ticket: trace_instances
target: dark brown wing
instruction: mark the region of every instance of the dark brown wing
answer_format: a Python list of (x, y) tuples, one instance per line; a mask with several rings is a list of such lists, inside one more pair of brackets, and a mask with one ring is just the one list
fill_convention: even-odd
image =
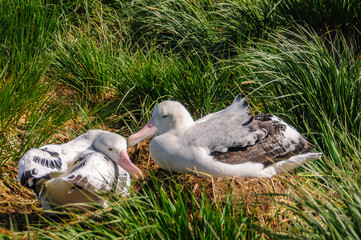
[(267, 135), (263, 138), (257, 140), (256, 144), (243, 147), (230, 147), (226, 153), (214, 152), (212, 154), (216, 159), (222, 162), (230, 164), (238, 164), (246, 162), (256, 162), (263, 163), (267, 166), (281, 160), (287, 159), (298, 154), (308, 152), (317, 146), (306, 140), (303, 136), (292, 129), (292, 132), (296, 133), (296, 136), (289, 137), (285, 134), (287, 129), (288, 128), (292, 128), (280, 119), (270, 114), (262, 114), (255, 117), (250, 125), (251, 128), (256, 129), (264, 129), (267, 131)]

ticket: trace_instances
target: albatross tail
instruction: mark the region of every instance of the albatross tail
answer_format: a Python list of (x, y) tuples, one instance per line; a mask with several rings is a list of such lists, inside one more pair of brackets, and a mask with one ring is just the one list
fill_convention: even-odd
[(322, 153), (316, 152), (307, 152), (309, 153), (300, 154), (292, 157), (286, 160), (281, 161), (269, 166), (264, 169), (260, 175), (261, 177), (268, 178), (272, 177), (278, 174), (284, 173), (292, 170), (302, 164), (309, 161), (321, 158), (322, 157)]

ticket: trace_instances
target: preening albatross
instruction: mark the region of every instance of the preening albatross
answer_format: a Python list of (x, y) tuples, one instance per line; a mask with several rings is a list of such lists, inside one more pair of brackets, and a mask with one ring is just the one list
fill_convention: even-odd
[(320, 158), (323, 154), (311, 151), (315, 146), (304, 138), (299, 132), (279, 118), (270, 114), (263, 114), (256, 116), (249, 115), (247, 100), (238, 95), (230, 106), (223, 110), (213, 113), (194, 121), (183, 105), (175, 101), (164, 101), (158, 104), (154, 110), (151, 118), (143, 129), (128, 138), (128, 144), (132, 146), (145, 139), (155, 135), (150, 144), (150, 154), (152, 158), (161, 168), (172, 171), (191, 172), (203, 175), (209, 175), (217, 177), (231, 176), (248, 177), (271, 177), (277, 174), (289, 171), (305, 162)]
[(127, 153), (127, 144), (125, 139), (121, 136), (115, 133), (101, 130), (90, 130), (67, 143), (57, 145), (53, 144), (31, 149), (21, 158), (18, 164), (19, 168), (18, 178), (21, 184), (34, 190), (44, 209), (51, 210), (53, 206), (70, 204), (75, 203), (84, 203), (95, 202), (106, 206), (106, 202), (96, 194), (96, 193), (111, 191), (127, 195), (130, 184), (130, 178), (129, 173), (137, 178), (142, 175), (141, 171), (131, 162)]

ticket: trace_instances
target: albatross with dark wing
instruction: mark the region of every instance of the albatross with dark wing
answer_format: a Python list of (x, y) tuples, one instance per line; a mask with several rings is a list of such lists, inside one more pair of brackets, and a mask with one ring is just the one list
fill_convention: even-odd
[(142, 175), (141, 171), (131, 162), (127, 153), (127, 144), (125, 139), (121, 136), (115, 133), (101, 130), (90, 130), (67, 143), (57, 145), (53, 144), (31, 149), (21, 158), (18, 164), (19, 168), (18, 178), (21, 184), (34, 190), (44, 209), (51, 210), (53, 206), (77, 203), (86, 203), (95, 202), (106, 206), (106, 202), (96, 193), (111, 191), (127, 195), (130, 184), (130, 178), (129, 173), (137, 178)]
[(150, 154), (153, 160), (162, 168), (167, 170), (185, 172), (195, 172), (201, 175), (209, 175), (217, 177), (231, 176), (248, 177), (272, 177), (278, 174), (289, 171), (308, 161), (320, 158), (323, 154), (310, 151), (316, 147), (304, 138), (299, 132), (279, 118), (270, 114), (264, 114), (253, 116), (249, 114), (247, 100), (238, 95), (230, 106), (223, 110), (213, 113), (194, 121), (183, 105), (175, 101), (165, 101), (158, 104), (154, 110), (151, 118), (144, 128), (128, 138), (128, 144), (132, 146), (145, 139), (155, 135), (150, 144)]

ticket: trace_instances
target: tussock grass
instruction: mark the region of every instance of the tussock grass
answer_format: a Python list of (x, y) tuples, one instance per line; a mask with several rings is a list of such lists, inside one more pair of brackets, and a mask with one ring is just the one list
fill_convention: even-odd
[[(32, 1), (30, 4), (22, 1), (11, 1), (7, 2), (2, 2), (0, 7), (2, 28), (0, 52), (0, 64), (1, 68), (0, 79), (0, 131), (1, 135), (0, 142), (0, 151), (2, 154), (0, 161), (0, 168), (10, 159), (16, 160), (29, 149), (42, 143), (57, 130), (58, 126), (68, 119), (69, 112), (65, 113), (63, 107), (57, 102), (56, 97), (52, 97), (52, 89), (56, 83), (50, 79), (46, 79), (45, 75), (52, 59), (50, 52), (52, 34), (56, 32), (59, 26), (57, 19), (57, 11), (53, 6), (45, 4), (45, 1)], [(25, 129), (29, 130), (25, 133)]]
[[(337, 167), (330, 161), (326, 161), (333, 172), (318, 169), (314, 172), (319, 176), (310, 182), (312, 184), (302, 181), (292, 186), (297, 189), (297, 193), (292, 197), (294, 201), (289, 207), (292, 213), (298, 216), (297, 220), (292, 221), (295, 227), (291, 231), (308, 238), (317, 239), (359, 239), (361, 233), (359, 224), (360, 218), (360, 150), (353, 147), (346, 136), (344, 145), (349, 145), (355, 152), (354, 157), (347, 157), (343, 158), (344, 164), (341, 169)], [(336, 156), (331, 156), (333, 161)], [(340, 160), (336, 162), (341, 162), (341, 158)]]
[[(291, 20), (303, 25), (311, 27), (321, 36), (328, 40), (327, 45), (329, 49), (336, 48), (340, 52), (345, 51), (351, 51), (355, 54), (359, 54), (361, 49), (360, 48), (361, 35), (359, 30), (361, 22), (361, 18), (358, 16), (361, 9), (361, 5), (359, 1), (353, 0), (346, 1), (334, 0), (320, 0), (314, 1), (310, 0), (302, 1), (295, 1), (287, 0), (282, 2), (274, 1), (278, 8), (275, 8), (274, 21), (281, 25), (289, 24)], [(338, 37), (340, 33), (345, 37), (345, 42), (348, 47), (338, 44)]]
[[(258, 239), (272, 238), (353, 239), (360, 239), (360, 172), (361, 126), (360, 33), (359, 1), (252, 1), (191, 1), (187, 0), (173, 1), (152, 0), (142, 1), (106, 1), (70, 0), (59, 2), (42, 0), (28, 1), (9, 0), (0, 2), (0, 171), (7, 173), (2, 175), (4, 193), (0, 193), (1, 217), (18, 221), (9, 227), (11, 220), (2, 226), (1, 237), (17, 239), (26, 235), (30, 239), (76, 238), (85, 239), (123, 238)], [(108, 196), (111, 209), (90, 212), (68, 213), (57, 218), (33, 217), (42, 212), (34, 205), (32, 214), (22, 216), (24, 205), (19, 203), (19, 197), (32, 202), (34, 197), (8, 178), (17, 174), (14, 168), (19, 158), (29, 149), (46, 143), (67, 141), (93, 127), (114, 130), (126, 136), (143, 126), (157, 103), (165, 99), (173, 99), (184, 103), (195, 119), (226, 107), (240, 91), (249, 98), (252, 113), (269, 112), (280, 116), (319, 146), (317, 150), (324, 152), (324, 157), (292, 172), (294, 178), (281, 176), (275, 180), (233, 179), (230, 183), (225, 180), (198, 179), (185, 174), (163, 175), (153, 169), (146, 144), (131, 154), (132, 158), (147, 174), (147, 183), (136, 183), (131, 197)], [(6, 211), (11, 193), (15, 194), (12, 211)], [(257, 198), (248, 199), (247, 193), (254, 191)], [(19, 213), (13, 218), (7, 214), (14, 211)]]

